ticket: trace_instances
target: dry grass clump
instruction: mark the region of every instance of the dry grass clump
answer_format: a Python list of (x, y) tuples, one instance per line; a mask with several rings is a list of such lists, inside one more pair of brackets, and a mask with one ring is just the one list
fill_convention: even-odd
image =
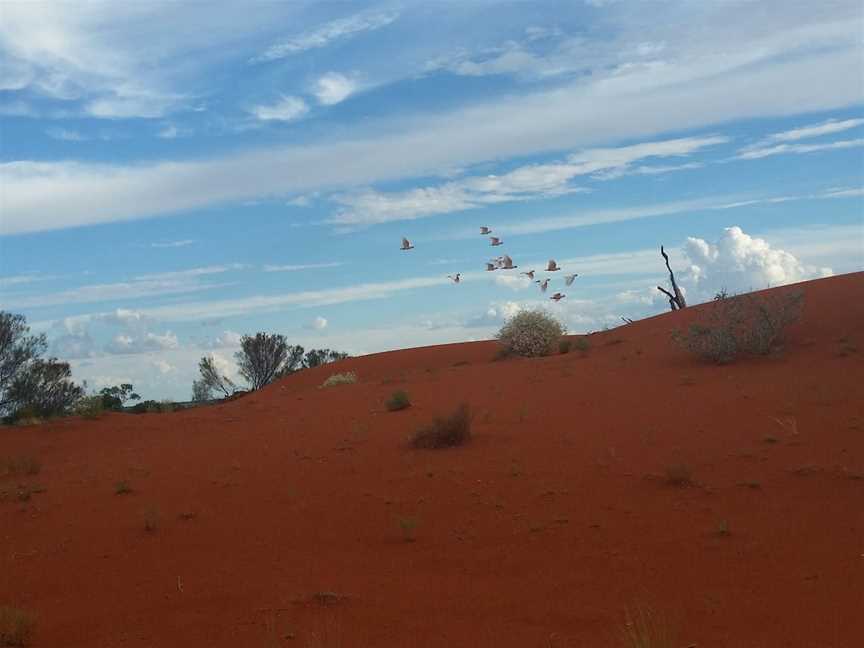
[(0, 646), (11, 647), (24, 647), (29, 646), (32, 640), (35, 629), (35, 619), (31, 614), (21, 609), (5, 606), (0, 606)]
[(349, 372), (334, 374), (330, 376), (322, 383), (321, 387), (329, 387), (341, 385), (358, 383), (358, 378), (355, 372)]
[(693, 483), (692, 474), (688, 465), (681, 463), (677, 463), (666, 466), (664, 470), (664, 483), (671, 486), (682, 487), (691, 486)]
[(398, 411), (410, 407), (411, 403), (408, 394), (403, 390), (396, 390), (386, 402), (386, 407), (388, 411)]
[(624, 626), (621, 630), (621, 642), (624, 648), (680, 648), (681, 644), (671, 623), (666, 618), (649, 607), (639, 607), (634, 610), (627, 610)]
[(471, 421), (470, 408), (466, 403), (462, 403), (450, 416), (436, 418), (432, 423), (417, 430), (411, 440), (411, 445), (416, 448), (434, 449), (458, 446), (467, 443), (471, 436)]
[(502, 354), (529, 357), (538, 357), (548, 355), (559, 342), (565, 331), (564, 326), (550, 314), (542, 310), (526, 310), (518, 313), (505, 323), (498, 333), (497, 338), (502, 348)]
[(803, 293), (799, 292), (788, 293), (748, 294), (729, 297), (719, 295), (700, 322), (692, 324), (686, 332), (676, 331), (672, 337), (681, 347), (705, 359), (718, 364), (725, 364), (744, 354), (753, 355), (768, 355), (780, 345), (787, 327), (799, 318), (803, 307)]
[(127, 481), (123, 480), (115, 483), (115, 494), (120, 495), (124, 495), (132, 493), (133, 489)]
[(35, 457), (28, 455), (6, 460), (3, 464), (0, 464), (0, 476), (11, 475), (37, 475), (41, 470), (41, 462)]

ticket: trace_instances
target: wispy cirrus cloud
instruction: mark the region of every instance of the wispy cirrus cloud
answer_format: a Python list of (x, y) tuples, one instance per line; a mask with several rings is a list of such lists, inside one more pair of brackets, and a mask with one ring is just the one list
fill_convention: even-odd
[(155, 242), (150, 244), (150, 247), (157, 248), (176, 248), (189, 246), (194, 244), (196, 241), (191, 239), (182, 240), (165, 242)]
[(837, 133), (864, 125), (864, 119), (860, 118), (842, 120), (830, 119), (819, 124), (808, 125), (769, 135), (766, 140), (780, 142), (793, 141)]
[(400, 15), (396, 12), (383, 12), (367, 11), (331, 21), (315, 29), (302, 33), (271, 46), (260, 56), (254, 58), (249, 62), (264, 62), (280, 59), (312, 49), (325, 47), (331, 43), (351, 37), (360, 33), (379, 29), (393, 23)]
[(853, 148), (864, 146), (864, 138), (858, 138), (856, 139), (810, 144), (779, 144), (743, 150), (737, 155), (737, 159), (759, 159), (770, 156), (788, 154), (803, 154), (827, 150), (833, 150)]
[(821, 137), (857, 128), (864, 125), (864, 119), (860, 118), (843, 120), (830, 119), (821, 123), (802, 126), (779, 132), (770, 134), (758, 141), (740, 149), (736, 155), (736, 159), (758, 159), (771, 156), (785, 154), (800, 154), (826, 150), (832, 150), (856, 147), (864, 145), (864, 138), (859, 138), (848, 140), (839, 140), (809, 144), (797, 143), (801, 140)]
[(326, 262), (322, 263), (301, 264), (289, 265), (266, 265), (262, 268), (266, 272), (291, 272), (312, 269), (330, 268), (337, 267), (344, 265), (344, 262)]
[(249, 112), (261, 121), (293, 121), (302, 117), (309, 112), (309, 107), (302, 98), (293, 96), (283, 96), (277, 102), (270, 104), (263, 104), (250, 107)]
[(585, 188), (571, 186), (570, 181), (579, 176), (592, 176), (607, 179), (631, 173), (656, 174), (697, 167), (696, 163), (661, 167), (630, 167), (634, 162), (651, 158), (684, 157), (711, 146), (727, 143), (730, 138), (715, 135), (704, 137), (694, 137), (643, 143), (624, 147), (591, 149), (572, 154), (565, 161), (522, 166), (502, 175), (472, 176), (430, 187), (422, 187), (400, 192), (381, 192), (370, 189), (350, 194), (335, 195), (333, 200), (344, 207), (327, 221), (344, 226), (362, 226), (401, 220), (411, 220), (439, 214), (475, 208), (490, 204), (538, 199), (585, 191)]

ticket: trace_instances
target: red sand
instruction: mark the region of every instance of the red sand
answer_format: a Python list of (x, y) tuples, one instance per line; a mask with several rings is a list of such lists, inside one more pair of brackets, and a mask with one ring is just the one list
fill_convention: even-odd
[[(232, 403), (169, 414), (109, 414), (96, 421), (69, 419), (40, 426), (0, 429), (0, 459), (32, 454), (43, 463), (39, 475), (0, 478), (0, 601), (38, 614), (37, 647), (400, 647), (613, 647), (627, 606), (651, 606), (675, 620), (684, 646), (845, 648), (864, 645), (864, 272), (799, 285), (806, 293), (805, 313), (781, 354), (719, 367), (702, 363), (671, 345), (669, 334), (696, 310), (664, 315), (590, 337), (591, 350), (541, 359), (492, 362), (497, 347), (492, 341), (415, 349), (351, 359), (337, 366), (361, 377), (357, 385), (317, 389), (335, 367), (305, 371)], [(408, 450), (407, 434), (465, 399), (473, 407), (475, 439), (462, 449)], [(658, 476), (676, 462), (690, 466), (696, 486), (676, 489)], [(409, 410), (387, 413), (382, 402), (397, 388), (408, 390), (414, 404)], [(8, 495), (20, 483), (46, 488), (24, 503)], [(399, 521), (416, 520), (415, 542), (406, 541)], [(144, 531), (146, 511), (158, 511), (158, 530)], [(126, 479), (135, 492), (116, 496), (115, 483)], [(716, 533), (725, 520), (730, 535)]]

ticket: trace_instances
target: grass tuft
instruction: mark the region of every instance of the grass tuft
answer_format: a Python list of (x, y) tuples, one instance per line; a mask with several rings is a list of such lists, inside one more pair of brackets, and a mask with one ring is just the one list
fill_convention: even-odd
[(343, 372), (345, 373), (334, 374), (329, 377), (322, 383), (321, 387), (329, 387), (357, 383), (358, 378), (355, 372)]
[(123, 479), (115, 484), (115, 495), (124, 495), (129, 494), (133, 492), (133, 490), (128, 482)]
[(5, 606), (0, 606), (0, 646), (11, 647), (25, 647), (30, 645), (32, 640), (35, 629), (35, 618), (29, 613), (21, 609)]
[(410, 407), (411, 403), (408, 394), (403, 390), (396, 390), (386, 402), (386, 407), (388, 411), (398, 411)]
[(434, 449), (458, 446), (467, 443), (471, 436), (471, 418), (470, 409), (467, 403), (462, 403), (449, 417), (437, 417), (432, 423), (417, 430), (411, 440), (411, 445), (416, 448)]
[(639, 607), (634, 610), (627, 610), (624, 626), (621, 631), (621, 643), (626, 648), (680, 648), (677, 635), (669, 621), (665, 617), (649, 607)]
[(664, 470), (664, 483), (671, 486), (680, 487), (685, 487), (693, 485), (692, 474), (688, 465), (681, 463), (667, 465)]

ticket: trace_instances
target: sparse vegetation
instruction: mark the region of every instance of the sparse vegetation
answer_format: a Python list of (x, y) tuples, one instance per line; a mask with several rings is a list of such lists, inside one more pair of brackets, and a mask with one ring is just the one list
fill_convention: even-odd
[(6, 606), (0, 606), (0, 646), (11, 647), (25, 647), (30, 645), (34, 635), (36, 622), (32, 614), (18, 608)]
[(575, 348), (584, 354), (588, 351), (590, 347), (590, 343), (587, 337), (583, 335), (576, 338), (573, 344)]
[(345, 372), (343, 373), (334, 374), (330, 376), (322, 383), (321, 387), (330, 387), (348, 384), (353, 384), (357, 382), (358, 378), (355, 372)]
[(559, 342), (559, 354), (568, 354), (570, 351), (573, 344), (572, 340), (568, 338), (562, 338)]
[(147, 533), (155, 533), (159, 527), (160, 517), (158, 508), (154, 506), (150, 506), (145, 509), (143, 516), (144, 518), (144, 528)]
[(700, 322), (692, 323), (687, 332), (676, 331), (672, 338), (685, 349), (707, 360), (720, 364), (731, 362), (741, 354), (765, 355), (775, 350), (782, 341), (786, 328), (799, 318), (803, 305), (803, 294), (799, 292), (789, 293), (749, 294), (718, 298), (708, 309)]
[(564, 326), (550, 314), (542, 310), (525, 310), (518, 313), (505, 323), (498, 333), (497, 337), (504, 353), (510, 355), (518, 355), (526, 357), (536, 357), (548, 355), (559, 342), (565, 331)]
[(73, 413), (87, 419), (96, 419), (104, 413), (104, 402), (102, 396), (98, 395), (91, 395), (80, 398), (73, 409)]
[(129, 494), (133, 492), (133, 490), (128, 482), (123, 479), (115, 484), (115, 494), (120, 495), (124, 495)]
[(724, 519), (719, 522), (717, 529), (715, 530), (715, 534), (720, 537), (728, 537), (731, 533), (730, 528), (728, 520)]
[(398, 519), (398, 522), (403, 535), (403, 539), (407, 542), (414, 542), (415, 538), (414, 532), (418, 525), (418, 520), (413, 517), (403, 517)]
[(671, 486), (680, 487), (685, 487), (693, 485), (692, 474), (689, 466), (683, 463), (676, 463), (665, 466), (664, 473), (664, 483)]
[(125, 383), (123, 384), (104, 388), (99, 391), (99, 395), (102, 400), (102, 405), (105, 410), (121, 410), (127, 401), (131, 401), (140, 400), (140, 396), (133, 391), (133, 384)]
[(450, 416), (436, 418), (432, 423), (417, 430), (411, 440), (411, 445), (416, 448), (424, 448), (433, 449), (463, 445), (471, 438), (471, 419), (470, 408), (466, 403), (462, 403)]
[(408, 408), (411, 404), (408, 394), (403, 390), (396, 390), (386, 402), (386, 407), (388, 411), (397, 411)]
[(621, 632), (622, 645), (626, 648), (681, 648), (672, 624), (661, 614), (649, 607), (639, 607), (634, 610), (627, 610), (624, 626)]
[(6, 460), (0, 468), (0, 476), (11, 475), (25, 475), (32, 476), (38, 474), (41, 470), (41, 463), (37, 458), (28, 455)]

